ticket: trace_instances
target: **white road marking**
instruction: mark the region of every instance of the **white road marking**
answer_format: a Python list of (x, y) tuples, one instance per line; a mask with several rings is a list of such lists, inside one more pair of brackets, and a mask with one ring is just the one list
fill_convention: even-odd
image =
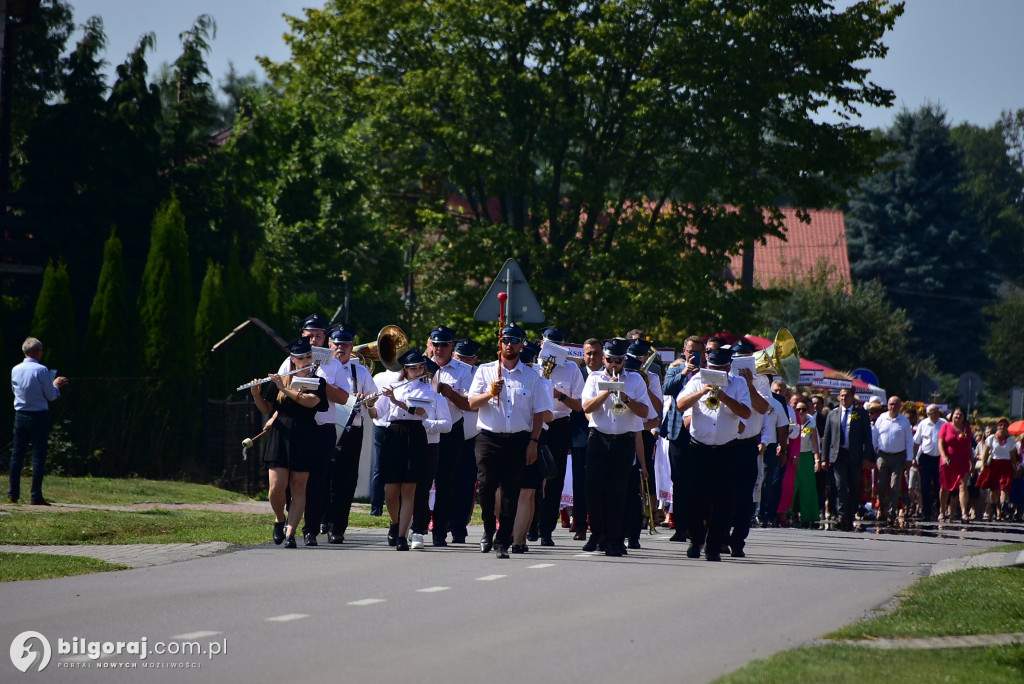
[(283, 615), (273, 617), (267, 618), (266, 617), (265, 621), (277, 622), (286, 622), (306, 618), (310, 616), (307, 614), (287, 614)]
[(349, 602), (347, 605), (358, 606), (366, 606), (385, 602), (387, 599), (370, 598)]
[(443, 591), (451, 589), (450, 587), (440, 586), (432, 586), (434, 587), (429, 587), (416, 590), (417, 592), (426, 593), (431, 593)]
[(171, 639), (180, 640), (188, 640), (214, 636), (222, 633), (218, 631), (199, 631), (195, 632), (172, 636)]
[(542, 569), (556, 566), (552, 563), (542, 563), (538, 564), (528, 566), (527, 565), (528, 569)]
[(575, 557), (580, 558), (587, 558), (596, 556), (601, 554), (601, 552), (596, 551), (594, 552), (586, 552), (578, 554), (575, 554)]
[(477, 581), (492, 581), (500, 579), (507, 577), (507, 575), (499, 574), (494, 575), (490, 575), (477, 578), (476, 577)]

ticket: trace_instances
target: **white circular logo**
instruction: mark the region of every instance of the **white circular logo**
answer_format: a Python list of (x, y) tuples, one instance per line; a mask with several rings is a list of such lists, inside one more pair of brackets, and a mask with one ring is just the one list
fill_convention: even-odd
[(42, 647), (42, 654), (37, 671), (41, 671), (49, 664), (51, 657), (51, 647), (46, 637), (37, 631), (27, 631), (18, 635), (13, 641), (10, 648), (11, 663), (22, 672), (26, 672), (39, 657), (39, 653), (27, 644), (31, 639), (37, 639)]

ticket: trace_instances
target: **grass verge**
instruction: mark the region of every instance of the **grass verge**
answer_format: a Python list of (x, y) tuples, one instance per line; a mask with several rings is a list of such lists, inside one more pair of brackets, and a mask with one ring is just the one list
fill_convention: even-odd
[(6, 553), (1, 556), (3, 561), (0, 565), (0, 582), (63, 577), (75, 575), (126, 569), (127, 566), (108, 563), (101, 560), (85, 557), (43, 554)]
[[(830, 645), (791, 650), (750, 664), (714, 681), (718, 684), (817, 682), (858, 683), (869, 681), (898, 681), (904, 684), (930, 684), (934, 682), (980, 682), (995, 683), (1024, 681), (1024, 645), (983, 648), (928, 650), (885, 650), (855, 646)], [(893, 613), (858, 622), (826, 636), (831, 639), (900, 638), (1015, 632), (1024, 630), (1024, 568), (980, 568), (958, 571), (923, 579), (900, 595), (899, 605)]]
[[(172, 481), (160, 481), (135, 478), (52, 477), (47, 476), (44, 481), (44, 496), (52, 502), (88, 505), (126, 505), (145, 502), (202, 504), (207, 503), (235, 503), (249, 501), (245, 496), (209, 485)], [(5, 493), (9, 487), (9, 476), (0, 476), (0, 487)], [(28, 502), (26, 487), (31, 482), (22, 477), (23, 504)]]

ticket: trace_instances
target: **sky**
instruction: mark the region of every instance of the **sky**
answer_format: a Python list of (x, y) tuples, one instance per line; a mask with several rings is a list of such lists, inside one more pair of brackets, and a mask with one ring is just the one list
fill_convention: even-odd
[[(893, 109), (865, 109), (859, 121), (866, 128), (887, 127), (900, 107), (914, 110), (929, 102), (940, 104), (947, 111), (947, 120), (954, 125), (964, 121), (986, 127), (994, 124), (1002, 111), (1024, 108), (1024, 69), (1020, 69), (1019, 42), (1024, 19), (1024, 0), (907, 0), (905, 13), (882, 41), (891, 48), (885, 59), (866, 63), (872, 70), (870, 80), (895, 92), (896, 98)], [(201, 13), (211, 14), (218, 27), (207, 62), (216, 83), (224, 77), (230, 60), (241, 75), (253, 71), (263, 75), (255, 59), (258, 54), (279, 62), (288, 59), (290, 53), (281, 36), (289, 29), (282, 15), (302, 16), (303, 6), (323, 6), (314, 0), (72, 0), (76, 23), (82, 24), (90, 15), (102, 16), (108, 39), (107, 59), (112, 66), (121, 62), (145, 32), (152, 31), (157, 34), (157, 52), (148, 59), (152, 74), (163, 61), (173, 61), (180, 53), (179, 33), (188, 29)], [(851, 0), (837, 0), (838, 5), (847, 5)]]

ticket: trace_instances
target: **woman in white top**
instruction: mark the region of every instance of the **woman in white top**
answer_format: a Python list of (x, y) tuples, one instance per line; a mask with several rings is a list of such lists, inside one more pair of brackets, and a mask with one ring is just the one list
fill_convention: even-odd
[[(425, 358), (418, 349), (412, 348), (398, 359), (404, 366), (398, 381), (382, 390), (382, 399), (375, 407), (378, 414), (389, 421), (383, 440), (380, 463), (382, 476), (385, 484), (385, 499), (391, 521), (387, 542), (401, 552), (411, 549), (407, 536), (413, 513), (417, 481), (423, 476), (429, 449), (436, 449), (440, 433), (451, 429), (451, 419), (446, 402), (431, 385), (426, 374)], [(413, 548), (422, 548), (422, 538)]]
[[(1020, 457), (1015, 442), (1008, 432), (1009, 420), (1001, 417), (997, 422), (997, 432), (985, 439), (981, 461), (981, 471), (978, 480), (978, 488), (991, 490), (990, 503), (994, 509), (995, 520), (1001, 521), (1006, 519), (1011, 487), (1013, 483), (1014, 468)], [(996, 491), (999, 497), (999, 507), (995, 506)]]

